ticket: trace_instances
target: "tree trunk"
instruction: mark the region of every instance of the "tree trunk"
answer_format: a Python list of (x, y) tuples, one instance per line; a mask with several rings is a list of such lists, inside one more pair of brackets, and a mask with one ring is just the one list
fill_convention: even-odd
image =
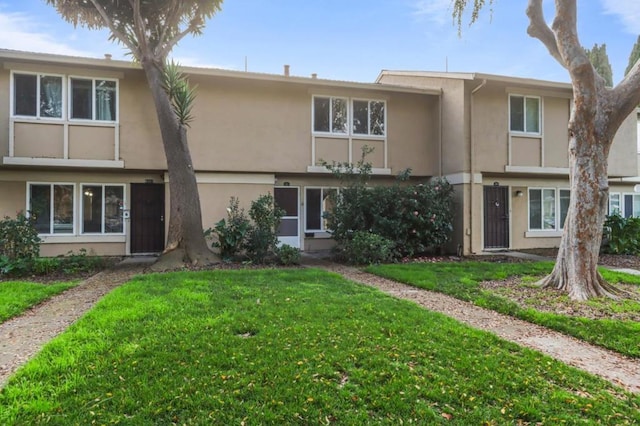
[[(167, 259), (166, 269), (170, 269), (175, 263), (206, 264), (217, 263), (219, 259), (207, 246), (204, 236), (203, 231), (200, 201), (194, 168), (188, 146), (186, 128), (178, 122), (169, 97), (163, 87), (164, 78), (163, 73), (164, 64), (144, 57), (141, 61), (153, 98), (159, 123), (168, 169), (170, 197), (170, 209), (168, 233), (166, 248), (161, 257)], [(159, 264), (163, 264), (162, 259)]]
[(602, 140), (595, 128), (595, 120), (574, 106), (573, 116), (570, 125), (572, 132), (569, 147), (570, 187), (570, 204), (555, 266), (551, 274), (539, 283), (544, 287), (551, 287), (568, 293), (571, 299), (582, 301), (594, 297), (609, 297), (616, 298), (619, 291), (603, 279), (597, 269), (603, 226), (607, 212), (609, 189), (607, 175), (608, 153), (612, 140)]

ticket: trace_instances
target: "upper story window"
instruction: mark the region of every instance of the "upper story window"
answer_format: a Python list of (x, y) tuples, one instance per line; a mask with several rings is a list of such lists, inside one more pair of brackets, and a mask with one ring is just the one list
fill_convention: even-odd
[(104, 121), (116, 121), (117, 115), (116, 109), (117, 101), (117, 82), (114, 80), (98, 79), (70, 78), (71, 103), (70, 108), (70, 119), (78, 119)]
[(357, 134), (383, 136), (385, 133), (385, 102), (381, 101), (373, 101), (353, 100), (353, 133)]
[(514, 95), (509, 95), (510, 125), (510, 131), (535, 134), (541, 134), (541, 99), (538, 97)]
[(381, 100), (363, 100), (334, 97), (313, 96), (313, 132), (348, 135), (346, 134), (369, 136), (386, 136), (386, 102)]
[(63, 80), (62, 76), (39, 74), (13, 73), (13, 115), (40, 118), (62, 118), (63, 104)]

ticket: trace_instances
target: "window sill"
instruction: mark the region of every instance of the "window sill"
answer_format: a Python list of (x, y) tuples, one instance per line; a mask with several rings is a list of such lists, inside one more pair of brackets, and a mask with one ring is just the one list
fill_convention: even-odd
[(529, 231), (525, 233), (525, 237), (528, 238), (550, 238), (561, 237), (563, 233), (563, 231), (554, 231), (548, 230), (550, 231)]
[(305, 234), (313, 234), (313, 237), (309, 237), (307, 238), (320, 239), (331, 239), (332, 235), (329, 233), (325, 231), (309, 230), (305, 230)]
[(5, 165), (15, 165), (38, 166), (76, 167), (93, 168), (116, 168), (120, 169), (124, 168), (124, 161), (120, 160), (99, 160), (71, 159), (49, 158), (17, 157), (8, 157), (4, 156), (2, 164)]
[(126, 236), (119, 234), (117, 235), (44, 235), (40, 236), (43, 244), (86, 243), (126, 243)]
[(543, 137), (543, 134), (541, 133), (520, 132), (518, 132), (520, 131), (509, 131), (510, 136), (514, 137), (529, 138), (534, 138), (539, 139)]

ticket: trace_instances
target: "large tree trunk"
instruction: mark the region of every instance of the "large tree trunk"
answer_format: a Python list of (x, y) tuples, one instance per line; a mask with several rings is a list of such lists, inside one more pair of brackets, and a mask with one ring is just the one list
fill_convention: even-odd
[(209, 264), (218, 262), (219, 258), (207, 247), (203, 232), (200, 201), (195, 174), (187, 142), (186, 128), (178, 122), (169, 97), (163, 87), (163, 64), (144, 57), (141, 61), (152, 94), (160, 127), (162, 140), (168, 167), (170, 198), (170, 209), (168, 233), (166, 247), (162, 257), (166, 260), (158, 262), (160, 269), (170, 269), (178, 263), (183, 262), (194, 264)]
[(570, 190), (571, 197), (555, 267), (550, 275), (541, 281), (542, 286), (555, 288), (568, 293), (571, 299), (583, 301), (593, 297), (616, 297), (618, 290), (603, 279), (597, 269), (603, 226), (607, 212), (609, 190), (607, 175), (608, 154), (612, 141), (603, 139), (604, 135), (598, 133), (595, 127), (596, 117), (589, 117), (588, 112), (575, 105), (570, 125), (571, 135), (569, 146)]

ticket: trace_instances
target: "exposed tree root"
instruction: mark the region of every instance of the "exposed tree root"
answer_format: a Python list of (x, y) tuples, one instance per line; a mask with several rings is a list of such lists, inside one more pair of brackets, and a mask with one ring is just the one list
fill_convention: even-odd
[[(590, 277), (571, 277), (566, 273), (562, 273), (560, 268), (556, 267), (552, 273), (535, 284), (543, 288), (552, 288), (567, 293), (572, 300), (579, 301), (585, 301), (591, 298), (603, 297), (618, 300), (628, 293), (608, 282), (596, 270), (594, 275)], [(572, 279), (577, 282), (571, 282)]]
[(163, 272), (175, 270), (191, 266), (204, 266), (217, 264), (221, 262), (221, 259), (214, 253), (208, 250), (206, 253), (200, 253), (193, 255), (191, 259), (187, 257), (185, 249), (180, 247), (169, 250), (167, 249), (154, 264), (149, 267), (149, 270), (155, 272)]

